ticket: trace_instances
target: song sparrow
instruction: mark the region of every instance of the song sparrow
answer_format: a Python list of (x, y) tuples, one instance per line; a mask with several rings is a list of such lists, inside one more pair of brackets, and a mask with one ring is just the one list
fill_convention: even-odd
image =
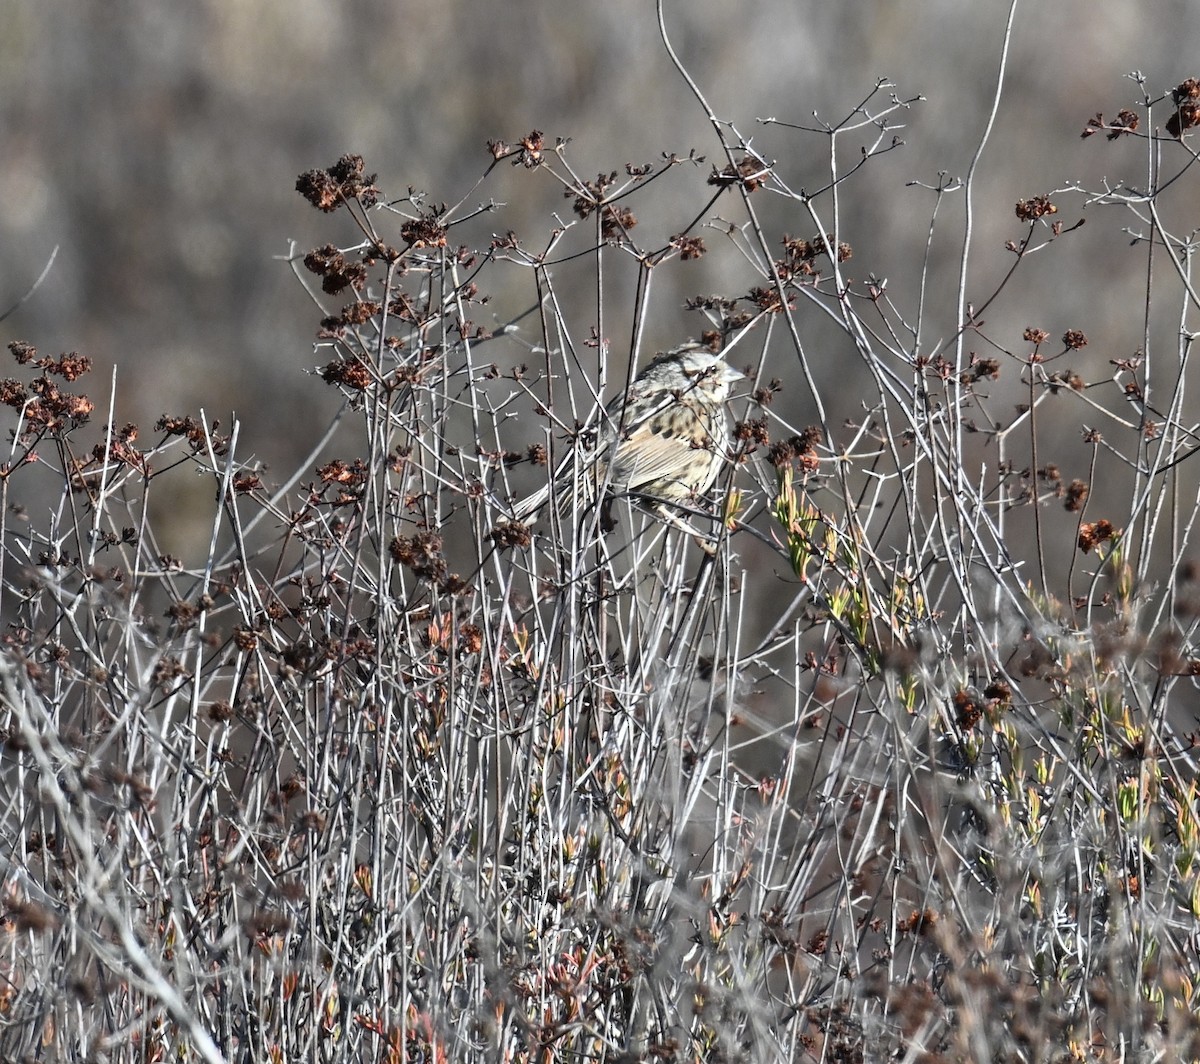
[[(597, 431), (598, 443), (579, 443), (554, 473), (553, 486), (560, 512), (567, 515), (576, 504), (575, 492), (585, 493), (577, 505), (581, 511), (594, 504), (598, 491), (603, 491), (601, 523), (606, 532), (612, 528), (611, 505), (614, 499), (632, 495), (661, 517), (696, 534), (696, 530), (683, 523), (676, 507), (689, 505), (711, 488), (724, 462), (728, 441), (725, 407), (733, 383), (744, 376), (705, 347), (692, 341), (655, 357), (637, 375), (627, 390), (608, 403)], [(553, 488), (548, 485), (516, 505), (513, 512), (518, 521), (528, 521), (549, 501)]]

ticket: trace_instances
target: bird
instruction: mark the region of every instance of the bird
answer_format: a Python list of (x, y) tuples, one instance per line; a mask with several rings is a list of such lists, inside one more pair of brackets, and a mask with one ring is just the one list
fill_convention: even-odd
[[(566, 515), (577, 505), (581, 511), (593, 505), (601, 492), (600, 526), (606, 533), (616, 526), (611, 514), (612, 503), (620, 497), (631, 497), (662, 519), (694, 534), (704, 546), (699, 533), (684, 521), (679, 513), (711, 489), (727, 458), (728, 428), (726, 405), (733, 385), (745, 376), (704, 345), (690, 341), (656, 356), (638, 373), (628, 387), (607, 404), (592, 443), (582, 436), (554, 473), (551, 482), (512, 507), (515, 520), (524, 523), (533, 520), (554, 495), (561, 514)], [(575, 493), (585, 493), (577, 504)]]

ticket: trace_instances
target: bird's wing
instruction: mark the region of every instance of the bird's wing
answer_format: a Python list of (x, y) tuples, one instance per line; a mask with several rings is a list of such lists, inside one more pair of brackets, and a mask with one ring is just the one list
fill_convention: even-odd
[(609, 490), (615, 494), (634, 492), (648, 484), (679, 474), (692, 445), (684, 439), (654, 434), (644, 424), (619, 442), (615, 452), (607, 480)]
[(711, 449), (714, 445), (714, 436), (723, 415), (709, 407), (673, 398), (669, 402), (622, 435), (611, 461), (610, 490), (617, 493), (637, 490), (641, 487), (665, 479), (686, 480), (687, 465), (701, 457), (692, 453), (698, 449)]

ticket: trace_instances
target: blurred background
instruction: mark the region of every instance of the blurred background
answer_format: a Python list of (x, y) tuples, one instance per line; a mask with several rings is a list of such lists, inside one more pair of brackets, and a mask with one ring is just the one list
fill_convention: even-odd
[[(149, 427), (165, 412), (245, 417), (240, 455), (255, 453), (283, 478), (312, 442), (297, 426), (323, 424), (338, 406), (338, 395), (308, 374), (319, 313), (281, 257), (354, 234), (313, 211), (293, 190), (299, 172), (330, 165), (344, 152), (361, 153), (389, 196), (415, 186), (439, 203), (464, 196), (488, 164), (487, 139), (515, 140), (533, 128), (572, 139), (570, 160), (581, 177), (694, 149), (715, 161), (720, 151), (702, 113), (666, 57), (649, 0), (581, 4), (528, 0), (486, 6), (461, 0), (203, 0), (178, 6), (143, 0), (81, 5), (1, 0), (0, 13), (0, 304), (11, 305), (36, 278), (56, 244), (61, 249), (46, 283), (2, 326), (0, 340), (27, 339), (45, 355), (76, 349), (97, 361), (89, 389), (101, 424), (111, 366), (118, 371), (117, 419)], [(853, 277), (881, 276), (908, 310), (927, 235), (932, 196), (908, 183), (966, 174), (991, 103), (1007, 6), (942, 0), (864, 0), (842, 5), (811, 0), (667, 0), (667, 23), (675, 46), (719, 115), (733, 122), (797, 189), (825, 183), (823, 137), (755, 123), (768, 115), (792, 123), (838, 122), (886, 76), (901, 98), (925, 97), (902, 117), (904, 146), (874, 161), (844, 189), (842, 238), (854, 245)], [(1002, 244), (1024, 233), (1011, 211), (1014, 201), (1069, 185), (1144, 180), (1144, 147), (1078, 136), (1089, 117), (1139, 103), (1141, 91), (1125, 74), (1141, 69), (1152, 97), (1199, 73), (1193, 13), (1186, 1), (1061, 0), (1019, 8), (1007, 90), (981, 170), (977, 246), (983, 250), (970, 292), (982, 300), (1012, 263)], [(1088, 366), (1131, 355), (1143, 344), (1144, 255), (1112, 219), (1073, 234), (1069, 258), (1032, 263), (989, 316), (989, 329), (1017, 347), (1024, 325), (1089, 333)], [(697, 291), (745, 291), (749, 272), (727, 248), (660, 281), (654, 343), (662, 346), (696, 330), (679, 305)], [(482, 228), (541, 239), (568, 205), (550, 180), (535, 185), (507, 167), (476, 197), (508, 204)], [(810, 336), (849, 411), (861, 402), (846, 385), (850, 344), (812, 316)], [(951, 282), (960, 247), (961, 195), (946, 203), (934, 253)], [(705, 202), (706, 165), (680, 177), (674, 191), (690, 207)], [(795, 205), (776, 200), (782, 231), (814, 235)], [(952, 299), (934, 308), (929, 338), (953, 333)], [(870, 130), (843, 140), (844, 166), (852, 166)]]

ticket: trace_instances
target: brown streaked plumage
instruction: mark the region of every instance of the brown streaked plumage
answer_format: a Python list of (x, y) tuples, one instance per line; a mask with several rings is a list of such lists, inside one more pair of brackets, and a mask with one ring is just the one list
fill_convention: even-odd
[[(553, 482), (560, 512), (567, 515), (576, 504), (574, 491), (588, 493), (578, 504), (582, 511), (594, 502), (597, 491), (603, 490), (602, 525), (607, 529), (613, 526), (609, 510), (614, 499), (634, 495), (672, 523), (682, 523), (670, 508), (691, 505), (712, 487), (726, 458), (727, 422), (725, 407), (733, 383), (744, 376), (700, 344), (689, 343), (657, 356), (638, 373), (626, 392), (606, 404), (599, 447), (578, 447), (555, 471)], [(517, 504), (513, 511), (517, 520), (528, 521), (550, 500), (550, 484)]]

